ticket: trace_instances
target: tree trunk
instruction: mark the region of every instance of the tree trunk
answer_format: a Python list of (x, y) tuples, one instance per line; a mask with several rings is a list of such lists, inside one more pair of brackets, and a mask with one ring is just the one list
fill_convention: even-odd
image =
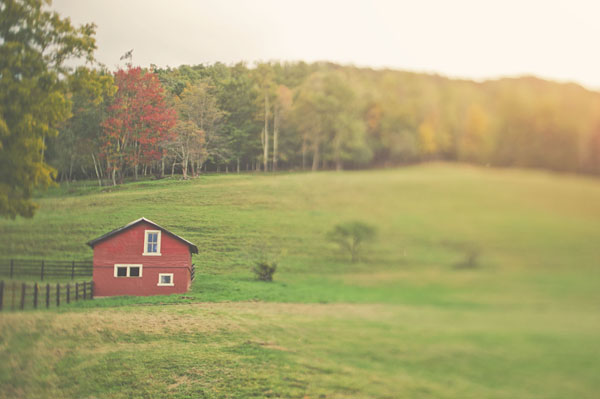
[(344, 168), (343, 167), (341, 156), (341, 138), (339, 132), (334, 139), (334, 151), (335, 157), (336, 171), (340, 171)]
[(302, 170), (305, 170), (306, 168), (306, 159), (307, 145), (307, 141), (306, 136), (303, 136), (302, 147), (301, 149), (302, 153)]
[(240, 171), (240, 160), (238, 156), (237, 158), (237, 172), (239, 175)]
[(42, 142), (41, 157), (41, 162), (44, 163), (45, 149), (46, 148), (45, 143), (45, 134), (42, 138)]
[(174, 174), (174, 170), (176, 163), (175, 161), (172, 162), (171, 172), (171, 176), (172, 178)]
[(226, 173), (229, 173), (228, 166), (228, 164), (225, 165), (226, 169)]
[(134, 165), (134, 178), (137, 182), (138, 178), (138, 165), (136, 162)]
[(112, 178), (113, 186), (116, 186), (117, 185), (116, 180), (116, 169), (113, 169), (112, 172)]
[(72, 179), (73, 160), (73, 156), (71, 154), (70, 163), (68, 179), (68, 181), (69, 183)]
[(161, 158), (161, 170), (160, 177), (163, 178), (164, 178), (165, 164), (164, 156), (162, 157)]
[(188, 160), (187, 156), (183, 159), (182, 163), (182, 167), (183, 179), (187, 179)]
[(318, 170), (320, 158), (319, 145), (318, 141), (315, 141), (313, 149), (313, 154), (312, 171), (316, 171)]
[(280, 112), (276, 107), (274, 116), (273, 131), (273, 150), (272, 167), (272, 171), (276, 171), (277, 170), (277, 166), (278, 158), (277, 160), (278, 144), (279, 122)]
[(267, 93), (265, 91), (265, 96), (264, 100), (265, 106), (264, 122), (263, 139), (263, 165), (264, 173), (268, 171), (269, 137), (268, 110), (269, 106)]
[(102, 181), (99, 172), (97, 163), (94, 155), (92, 151), (91, 156), (92, 157), (95, 171), (98, 181), (100, 188), (102, 185)]

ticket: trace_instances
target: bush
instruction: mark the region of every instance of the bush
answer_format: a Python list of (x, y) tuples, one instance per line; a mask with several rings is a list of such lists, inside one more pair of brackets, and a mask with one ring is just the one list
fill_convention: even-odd
[(257, 261), (253, 270), (258, 280), (263, 281), (269, 281), (269, 282), (273, 280), (273, 275), (277, 268), (277, 262), (273, 261), (269, 262), (270, 261)]
[(376, 233), (376, 231), (374, 227), (363, 222), (357, 221), (350, 221), (335, 226), (334, 229), (326, 235), (329, 240), (338, 244), (341, 250), (349, 253), (352, 262), (358, 261), (359, 252), (363, 243), (365, 242), (374, 240)]
[(455, 268), (460, 269), (474, 269), (479, 267), (479, 257), (481, 253), (480, 249), (476, 247), (466, 249), (464, 256), (464, 260), (456, 264), (455, 263)]

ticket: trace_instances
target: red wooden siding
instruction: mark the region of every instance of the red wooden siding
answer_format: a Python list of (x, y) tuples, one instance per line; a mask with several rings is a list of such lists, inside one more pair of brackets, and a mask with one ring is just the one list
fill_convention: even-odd
[[(163, 295), (186, 292), (190, 287), (191, 258), (190, 247), (185, 243), (162, 231), (161, 238), (160, 256), (153, 256), (143, 255), (144, 247), (145, 230), (158, 230), (152, 224), (142, 221), (137, 224), (99, 242), (94, 245), (93, 278), (95, 296), (136, 295), (140, 296), (155, 295)], [(142, 264), (142, 277), (114, 277), (114, 270), (115, 264)], [(157, 286), (159, 273), (173, 273), (173, 286)]]

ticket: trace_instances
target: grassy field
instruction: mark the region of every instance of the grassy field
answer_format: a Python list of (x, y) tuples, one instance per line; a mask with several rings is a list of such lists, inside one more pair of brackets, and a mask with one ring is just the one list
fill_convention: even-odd
[[(92, 255), (85, 242), (142, 216), (150, 219), (197, 244), (201, 253), (193, 258), (198, 272), (191, 292), (183, 296), (140, 298), (111, 298), (80, 302), (56, 310), (0, 313), (0, 397), (126, 398), (130, 397), (219, 398), (246, 397), (377, 398), (595, 398), (600, 389), (600, 180), (532, 171), (486, 169), (458, 165), (432, 164), (394, 170), (307, 174), (249, 175), (211, 175), (187, 181), (172, 180), (146, 181), (101, 189), (90, 182), (54, 188), (39, 197), (40, 210), (32, 220), (0, 221), (0, 253), (4, 257), (87, 259)], [(324, 237), (335, 224), (357, 219), (377, 226), (378, 238), (354, 265)], [(255, 282), (249, 268), (260, 252), (280, 257), (274, 283)], [(478, 254), (474, 268), (457, 268), (472, 253)]]

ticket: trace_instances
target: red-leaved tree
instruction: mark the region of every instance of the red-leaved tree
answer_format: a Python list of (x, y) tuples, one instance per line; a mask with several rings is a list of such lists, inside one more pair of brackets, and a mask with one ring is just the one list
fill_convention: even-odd
[(164, 154), (164, 143), (169, 140), (172, 129), (176, 122), (176, 112), (165, 101), (163, 89), (157, 76), (153, 72), (144, 71), (138, 67), (130, 67), (115, 72), (115, 83), (118, 89), (113, 101), (108, 108), (108, 116), (103, 125), (104, 135), (101, 154), (106, 160), (114, 185), (118, 179), (121, 183), (127, 169), (132, 167), (136, 180), (138, 175), (138, 166), (150, 164), (161, 159)]

